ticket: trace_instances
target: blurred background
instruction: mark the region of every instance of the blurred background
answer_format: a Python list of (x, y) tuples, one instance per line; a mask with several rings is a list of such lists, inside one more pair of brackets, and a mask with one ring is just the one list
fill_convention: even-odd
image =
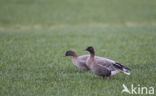
[[(121, 94), (122, 84), (124, 84), (130, 88), (131, 84), (148, 87), (152, 86), (154, 87), (156, 83), (156, 63), (155, 65), (156, 57), (156, 0), (0, 0), (0, 83), (0, 96), (105, 96), (127, 96), (131, 95), (127, 93)], [(116, 76), (111, 77), (109, 81), (104, 80), (90, 72), (83, 72), (72, 64), (71, 57), (63, 57), (66, 51), (70, 49), (76, 51), (79, 55), (88, 54), (88, 52), (81, 51), (85, 48), (90, 45), (94, 46), (96, 55), (109, 58), (119, 62), (131, 68), (132, 69), (130, 77), (123, 74), (119, 74)]]
[(85, 24), (94, 24), (92, 25), (101, 24), (112, 24), (116, 25), (120, 24), (133, 25), (138, 24), (136, 25), (143, 24), (147, 24), (147, 25), (155, 23), (156, 11), (155, 0), (136, 0), (138, 1), (132, 0), (102, 0), (72, 0), (1, 0), (0, 3), (0, 25), (3, 26), (25, 26), (30, 26), (34, 25), (39, 26), (48, 26), (57, 25), (74, 24), (78, 25)]

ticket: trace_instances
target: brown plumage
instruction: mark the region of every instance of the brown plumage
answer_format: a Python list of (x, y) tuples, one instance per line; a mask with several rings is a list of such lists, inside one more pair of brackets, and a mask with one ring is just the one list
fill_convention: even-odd
[[(103, 66), (107, 68), (107, 69), (111, 71), (111, 76), (115, 75), (121, 72), (127, 75), (131, 75), (130, 74), (129, 70), (130, 72), (130, 68), (128, 68), (128, 67), (113, 60), (106, 58), (95, 56), (99, 58), (95, 58), (96, 64), (102, 65)], [(94, 48), (90, 46), (91, 47), (88, 47), (89, 52), (90, 50), (91, 56), (95, 54), (94, 52)]]
[(88, 66), (86, 65), (86, 61), (89, 56), (89, 55), (78, 56), (76, 52), (71, 50), (67, 50), (69, 51), (66, 51), (65, 56), (72, 56), (72, 58), (73, 64), (82, 70), (87, 71), (89, 70)]
[(106, 67), (100, 64), (97, 59), (96, 60), (94, 56), (95, 56), (94, 48), (90, 46), (86, 48), (86, 52), (87, 50), (90, 54), (90, 56), (87, 60), (86, 63), (88, 67), (89, 67), (92, 72), (99, 76), (104, 77), (102, 78), (106, 77), (107, 81), (111, 75), (111, 71)]

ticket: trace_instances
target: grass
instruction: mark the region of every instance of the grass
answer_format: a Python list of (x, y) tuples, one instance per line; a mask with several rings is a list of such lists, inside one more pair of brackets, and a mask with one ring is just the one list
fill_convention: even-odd
[(26, 0), (1, 0), (0, 3), (0, 13), (1, 11), (0, 18), (0, 24), (1, 26), (10, 25), (30, 25), (37, 24), (46, 25), (67, 24), (73, 24), (104, 23), (115, 23), (136, 22), (141, 22), (139, 23), (145, 22), (149, 23), (154, 22), (156, 22), (155, 18), (156, 16), (155, 8), (156, 8), (155, 0), (126, 0), (97, 0), (82, 0), (84, 1), (76, 0)]
[[(122, 84), (126, 84), (129, 88), (131, 84), (150, 87), (152, 85), (155, 89), (156, 77), (156, 63), (155, 65), (156, 57), (156, 18), (155, 5), (154, 0), (137, 0), (139, 1), (131, 0), (108, 0), (110, 1), (102, 0), (93, 1), (87, 0), (83, 1), (75, 0), (64, 0), (60, 1), (56, 0), (26, 0), (28, 1), (20, 0), (6, 0), (4, 1), (0, 1), (0, 70), (0, 96), (42, 96), (115, 96), (130, 96), (127, 93), (121, 94)], [(127, 76), (123, 74), (119, 74), (113, 77), (109, 81), (103, 80), (90, 72), (83, 72), (74, 66), (71, 61), (71, 57), (63, 57), (66, 50), (71, 49), (75, 50), (79, 55), (88, 54), (87, 52), (81, 51), (85, 48), (90, 45), (94, 46), (96, 51), (96, 55), (104, 57), (108, 57), (112, 59), (120, 62), (132, 68), (131, 75)]]

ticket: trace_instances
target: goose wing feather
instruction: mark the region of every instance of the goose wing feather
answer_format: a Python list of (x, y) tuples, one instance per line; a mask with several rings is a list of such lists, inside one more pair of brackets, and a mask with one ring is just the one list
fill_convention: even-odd
[(111, 71), (106, 67), (99, 64), (95, 64), (92, 69), (94, 73), (100, 76), (110, 76), (111, 75)]

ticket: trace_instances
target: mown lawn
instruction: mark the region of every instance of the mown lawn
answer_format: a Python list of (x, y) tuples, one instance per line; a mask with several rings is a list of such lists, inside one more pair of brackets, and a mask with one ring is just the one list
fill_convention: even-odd
[[(156, 47), (156, 4), (155, 0), (95, 0), (86, 0), (82, 1), (78, 0), (9, 0), (1, 0), (0, 3), (0, 96), (131, 96), (127, 93), (121, 94), (122, 84), (127, 85), (130, 89), (130, 85), (133, 84), (137, 87), (138, 85), (148, 87), (152, 86), (156, 89)], [(94, 46), (96, 51), (96, 55), (104, 57), (107, 57), (122, 63), (128, 66), (132, 69), (130, 77), (121, 73), (113, 77), (108, 81), (104, 80), (90, 72), (84, 72), (80, 70), (72, 64), (71, 57), (65, 57), (63, 56), (66, 50), (71, 49), (76, 51), (79, 55), (88, 54), (88, 53), (82, 50), (90, 45)]]

